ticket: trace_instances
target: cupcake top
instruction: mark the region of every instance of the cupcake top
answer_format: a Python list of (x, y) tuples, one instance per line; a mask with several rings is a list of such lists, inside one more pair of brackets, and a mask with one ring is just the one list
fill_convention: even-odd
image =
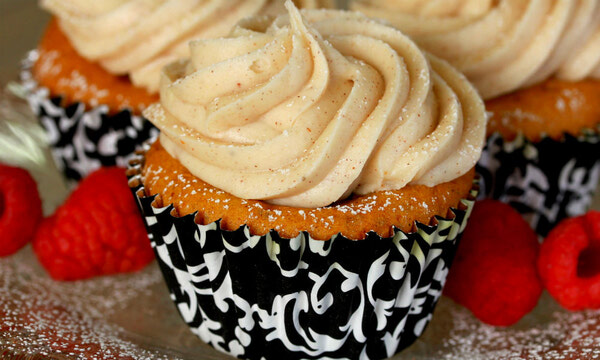
[(542, 81), (552, 76), (571, 81), (577, 81), (587, 77), (600, 78), (600, 1), (596, 0), (429, 0), (359, 0), (352, 3), (352, 8), (371, 16), (388, 20), (395, 26), (411, 36), (425, 49), (447, 60), (464, 73), (474, 84), (486, 100)]
[(326, 206), (352, 193), (363, 194), (380, 190), (399, 189), (410, 183), (431, 186), (457, 178), (471, 169), (479, 158), (485, 135), (485, 113), (482, 101), (468, 81), (448, 64), (424, 53), (407, 37), (394, 28), (359, 14), (337, 10), (306, 10), (300, 13), (290, 1), (285, 4), (290, 14), (277, 17), (257, 17), (242, 21), (227, 38), (191, 42), (191, 59), (171, 64), (163, 70), (160, 89), (161, 103), (150, 106), (143, 114), (161, 130), (160, 140), (165, 149), (195, 175), (210, 184), (241, 198), (266, 200), (276, 204), (305, 207)]
[[(116, 75), (128, 74), (134, 85), (145, 88), (152, 93), (158, 91), (161, 68), (170, 62), (189, 55), (188, 42), (193, 39), (225, 36), (241, 18), (256, 14), (266, 14), (283, 12), (283, 0), (103, 0), (99, 1), (79, 0), (41, 0), (42, 6), (57, 17), (61, 28), (80, 55), (92, 61), (98, 62), (107, 70)], [(309, 4), (317, 7), (319, 0), (313, 0), (314, 4)]]

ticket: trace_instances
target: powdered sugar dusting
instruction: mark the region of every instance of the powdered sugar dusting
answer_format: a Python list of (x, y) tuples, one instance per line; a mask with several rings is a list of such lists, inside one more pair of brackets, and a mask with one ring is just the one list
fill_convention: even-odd
[(144, 298), (152, 298), (154, 285), (164, 286), (161, 275), (153, 264), (143, 271), (132, 275), (103, 277), (90, 280), (73, 282), (60, 282), (51, 280), (37, 264), (29, 247), (13, 256), (0, 260), (0, 313), (2, 320), (0, 324), (0, 346), (3, 355), (57, 356), (59, 354), (71, 359), (163, 359), (172, 358), (144, 348), (126, 339), (125, 330), (108, 320)]
[(449, 360), (510, 359), (551, 359), (556, 360), (579, 359), (600, 359), (600, 311), (568, 312), (560, 308), (548, 294), (544, 294), (536, 309), (514, 326), (507, 328), (494, 327), (482, 323), (471, 315), (469, 311), (457, 305), (447, 298), (442, 298), (430, 327), (423, 336), (409, 351), (419, 351), (426, 348), (431, 349), (431, 342), (438, 343), (442, 339), (439, 348), (433, 352), (428, 351), (428, 358)]

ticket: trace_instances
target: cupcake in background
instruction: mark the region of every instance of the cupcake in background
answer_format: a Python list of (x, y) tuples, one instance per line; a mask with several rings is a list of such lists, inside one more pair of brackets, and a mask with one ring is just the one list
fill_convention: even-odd
[(468, 1), (429, 1), (398, 0), (392, 1), (358, 0), (351, 3), (351, 7), (368, 15), (384, 19), (409, 35), (426, 50), (447, 60), (468, 77), (485, 100), (489, 117), (487, 146), (477, 169), (482, 174), (481, 195), (499, 199), (510, 204), (523, 214), (540, 235), (545, 235), (560, 219), (582, 214), (589, 208), (600, 177), (600, 0), (564, 1), (553, 0), (535, 1)]
[(342, 7), (343, 0), (297, 0), (293, 2), (298, 7), (306, 9), (316, 9), (320, 8), (327, 9), (337, 9), (335, 8), (341, 9)]
[(29, 103), (46, 129), (55, 160), (69, 179), (78, 180), (100, 166), (118, 165), (125, 166), (129, 157), (137, 146), (157, 133), (156, 129), (142, 118), (141, 111), (158, 98), (158, 86), (161, 68), (168, 63), (189, 55), (188, 44), (191, 39), (217, 37), (228, 34), (233, 25), (244, 17), (257, 14), (275, 14), (284, 11), (282, 0), (196, 1), (165, 0), (155, 1), (138, 1), (134, 0), (116, 1), (42, 0), (40, 5), (54, 15), (37, 49), (30, 53), (24, 63), (22, 78), (28, 93)]
[(143, 114), (161, 130), (160, 137), (129, 166), (130, 184), (142, 210), (158, 260), (179, 313), (195, 334), (217, 349), (240, 358), (256, 359), (323, 358), (386, 358), (408, 346), (424, 331), (439, 297), (460, 236), (466, 224), (476, 191), (473, 169), (483, 147), (485, 135), (485, 113), (482, 100), (465, 77), (443, 61), (426, 54), (398, 30), (357, 13), (334, 10), (305, 10), (301, 12), (287, 1), (288, 14), (273, 18), (263, 17), (245, 19), (225, 38), (192, 41), (190, 59), (169, 64), (162, 72), (159, 103), (151, 105)]

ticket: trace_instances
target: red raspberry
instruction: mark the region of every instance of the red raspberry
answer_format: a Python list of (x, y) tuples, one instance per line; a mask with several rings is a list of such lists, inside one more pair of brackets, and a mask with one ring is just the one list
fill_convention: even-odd
[(85, 179), (53, 216), (43, 221), (34, 239), (33, 246), (39, 260), (54, 279), (61, 280), (76, 280), (95, 276), (140, 270), (153, 259), (153, 254), (142, 219), (128, 186), (124, 169), (116, 167), (98, 169)]
[(579, 310), (587, 308), (600, 308), (600, 211), (591, 211), (586, 214), (578, 217), (563, 220), (550, 232), (541, 247), (538, 263), (539, 274), (548, 292), (565, 308), (571, 310)]
[(32, 239), (39, 223), (42, 217), (41, 201), (38, 192), (36, 183), (27, 171), (23, 169), (0, 164), (0, 256), (5, 256), (10, 255), (16, 252)]
[(536, 262), (539, 246), (537, 235), (515, 210), (503, 203), (493, 200), (483, 200), (475, 204), (469, 223), (463, 235), (453, 264), (450, 270), (444, 293), (458, 303), (468, 308), (477, 318), (488, 324), (498, 326), (508, 326), (514, 324), (535, 307), (541, 295), (543, 288), (537, 275)]

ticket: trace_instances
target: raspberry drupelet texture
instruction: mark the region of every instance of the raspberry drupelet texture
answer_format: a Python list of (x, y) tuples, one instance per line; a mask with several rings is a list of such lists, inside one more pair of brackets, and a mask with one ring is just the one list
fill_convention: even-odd
[(536, 263), (540, 244), (535, 233), (516, 211), (506, 204), (493, 200), (483, 200), (475, 204), (469, 223), (464, 233), (453, 264), (449, 273), (444, 293), (458, 303), (468, 308), (477, 318), (488, 324), (498, 326), (508, 326), (517, 322), (536, 306), (543, 289), (537, 274)]
[(600, 308), (600, 211), (591, 211), (586, 214), (578, 217), (567, 219), (559, 223), (548, 235), (541, 247), (538, 265), (539, 274), (548, 292), (565, 308), (571, 310), (593, 309)]
[(39, 195), (36, 182), (26, 170), (16, 167), (0, 164), (0, 256), (5, 256), (10, 255), (16, 252), (24, 246), (33, 238), (36, 229), (42, 217), (41, 201)]
[(136, 271), (142, 268), (153, 259), (153, 254), (142, 219), (128, 187), (124, 169), (116, 167), (100, 169), (89, 175), (70, 196), (54, 215), (43, 221), (36, 235), (33, 246), (39, 260), (53, 278), (60, 280), (75, 280), (110, 274)]

